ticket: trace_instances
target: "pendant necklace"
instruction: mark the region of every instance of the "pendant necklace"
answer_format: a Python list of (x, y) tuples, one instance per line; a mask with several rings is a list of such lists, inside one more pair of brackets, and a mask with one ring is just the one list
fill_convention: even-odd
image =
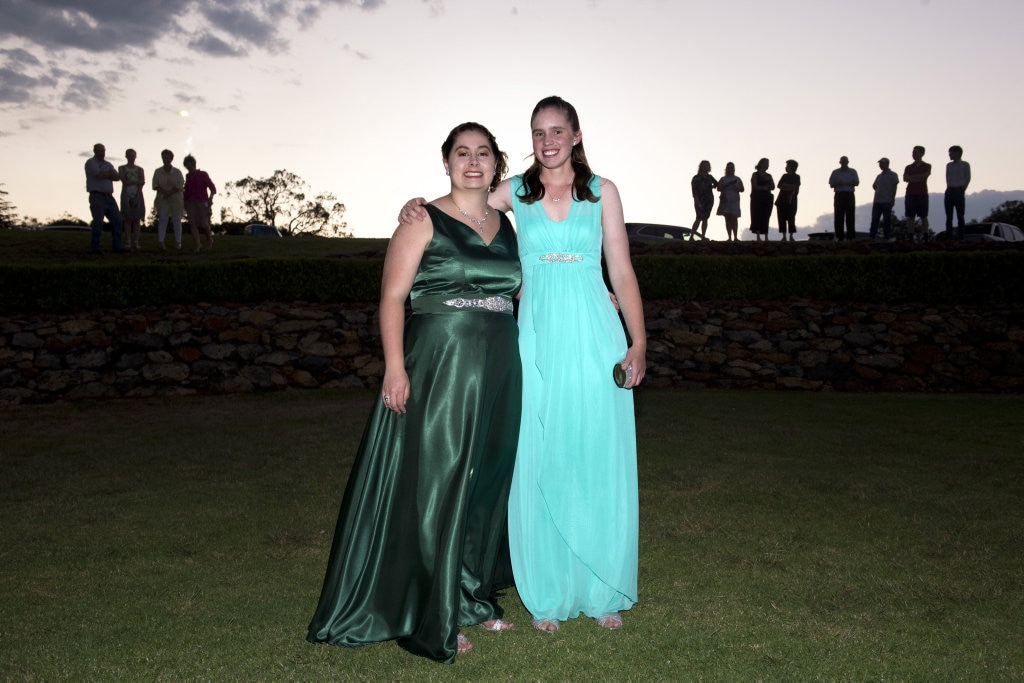
[(566, 193), (572, 186), (572, 184), (568, 185), (557, 198), (553, 196), (551, 198), (552, 202), (557, 203), (563, 200)]
[(453, 204), (459, 212), (459, 213), (472, 222), (476, 224), (478, 231), (482, 232), (483, 224), (489, 218), (489, 210), (485, 210), (483, 217), (479, 220), (473, 217), (461, 208), (455, 201), (452, 196), (451, 200)]

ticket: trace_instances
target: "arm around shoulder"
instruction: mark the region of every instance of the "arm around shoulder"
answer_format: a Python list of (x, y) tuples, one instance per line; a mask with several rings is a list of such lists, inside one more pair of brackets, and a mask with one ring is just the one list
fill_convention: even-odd
[(511, 193), (511, 183), (509, 179), (504, 179), (494, 191), (489, 194), (488, 199), (488, 204), (494, 209), (502, 212), (506, 212), (512, 208)]

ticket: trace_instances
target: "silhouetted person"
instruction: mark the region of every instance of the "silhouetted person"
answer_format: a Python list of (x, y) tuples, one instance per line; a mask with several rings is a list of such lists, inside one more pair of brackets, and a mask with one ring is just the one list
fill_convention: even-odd
[[(963, 236), (966, 191), (971, 179), (971, 171), (969, 163), (962, 160), (963, 149), (959, 146), (955, 145), (949, 148), (949, 156), (951, 160), (946, 167), (946, 189), (944, 197), (944, 205), (946, 217), (946, 229), (948, 234), (957, 241), (962, 240)], [(953, 211), (956, 211), (957, 227), (953, 228)]]
[(797, 208), (797, 197), (800, 186), (800, 177), (796, 172), (799, 163), (792, 159), (786, 161), (785, 172), (780, 179), (777, 186), (779, 191), (775, 202), (782, 242), (788, 240), (793, 241), (796, 230), (795, 219)]
[(775, 188), (774, 178), (767, 172), (770, 161), (766, 158), (761, 158), (756, 165), (751, 180), (750, 210), (751, 214), (751, 230), (756, 236), (757, 241), (761, 241), (762, 235), (767, 242), (773, 202), (772, 192)]
[(844, 224), (845, 226), (845, 238), (852, 241), (855, 237), (855, 212), (856, 204), (854, 191), (859, 184), (859, 177), (855, 169), (848, 167), (849, 162), (847, 156), (842, 156), (839, 161), (840, 166), (831, 173), (829, 183), (834, 191), (834, 226), (835, 238), (838, 242), (844, 239)]
[(870, 235), (872, 239), (876, 239), (880, 221), (885, 239), (890, 239), (892, 231), (892, 216), (899, 179), (898, 175), (890, 169), (890, 159), (883, 157), (878, 162), (881, 171), (873, 182), (874, 196), (870, 229)]
[[(929, 202), (927, 180), (931, 172), (931, 165), (922, 160), (926, 149), (922, 146), (915, 146), (912, 151), (913, 162), (904, 168), (903, 180), (907, 183), (905, 198), (905, 209), (907, 229), (912, 241), (924, 241), (927, 237), (929, 226), (928, 222)], [(920, 225), (916, 222), (915, 218), (920, 218)]]
[(163, 165), (154, 171), (152, 183), (152, 187), (156, 192), (156, 198), (154, 203), (157, 213), (158, 244), (161, 249), (166, 248), (164, 243), (168, 219), (172, 222), (175, 242), (177, 250), (181, 251), (182, 229), (182, 216), (184, 208), (183, 192), (185, 180), (180, 170), (172, 166), (174, 155), (170, 150), (165, 149), (161, 153)]
[(718, 182), (718, 189), (720, 196), (717, 214), (724, 217), (727, 231), (727, 241), (738, 241), (738, 219), (741, 215), (740, 194), (745, 190), (741, 179), (735, 175), (735, 167), (733, 162), (727, 162), (725, 169), (725, 174)]
[(120, 204), (121, 215), (124, 226), (125, 239), (127, 243), (126, 248), (141, 250), (140, 238), (142, 221), (146, 219), (146, 211), (144, 197), (145, 173), (143, 168), (135, 164), (137, 154), (135, 150), (128, 148), (125, 153), (127, 163), (117, 168), (122, 185)]
[(117, 171), (111, 163), (105, 160), (105, 146), (97, 142), (93, 148), (94, 156), (85, 161), (86, 188), (89, 195), (90, 212), (92, 217), (91, 230), (91, 251), (96, 254), (101, 254), (101, 239), (105, 217), (110, 222), (112, 234), (112, 251), (122, 252), (122, 238), (123, 224), (117, 203), (113, 196), (113, 182), (121, 180)]
[(212, 200), (217, 191), (214, 184), (206, 172), (198, 169), (195, 158), (191, 155), (187, 155), (183, 160), (183, 164), (187, 170), (184, 191), (184, 204), (189, 220), (190, 230), (194, 240), (196, 253), (201, 250), (200, 231), (204, 232), (208, 240), (207, 249), (212, 249), (213, 244), (211, 220), (212, 210)]
[(690, 240), (694, 239), (694, 234), (699, 226), (702, 237), (706, 236), (708, 219), (714, 206), (714, 190), (718, 184), (714, 177), (710, 175), (711, 166), (709, 161), (704, 160), (699, 163), (698, 172), (691, 180), (691, 188), (696, 216), (691, 229)]

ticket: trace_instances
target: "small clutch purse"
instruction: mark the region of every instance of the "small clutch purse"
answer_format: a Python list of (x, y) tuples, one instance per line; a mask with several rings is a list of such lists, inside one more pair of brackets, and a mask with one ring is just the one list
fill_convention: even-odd
[(632, 369), (632, 365), (627, 366), (625, 370), (622, 369), (620, 362), (613, 365), (613, 379), (616, 385), (621, 388), (625, 388), (625, 385), (631, 380), (633, 371)]

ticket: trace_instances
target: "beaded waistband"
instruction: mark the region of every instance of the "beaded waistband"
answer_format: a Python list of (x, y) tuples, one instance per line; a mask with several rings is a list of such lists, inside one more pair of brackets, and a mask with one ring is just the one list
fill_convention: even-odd
[(453, 313), (463, 311), (470, 312), (477, 311), (482, 312), (513, 313), (513, 301), (508, 297), (502, 296), (480, 297), (440, 295), (429, 295), (420, 297), (412, 302), (412, 309), (417, 313), (435, 314), (440, 313)]
[(496, 312), (508, 312), (513, 310), (513, 304), (509, 299), (498, 296), (483, 298), (454, 298), (443, 301), (444, 305), (460, 309), (465, 308), (478, 308)]
[(572, 263), (584, 261), (584, 256), (579, 254), (565, 253), (550, 253), (539, 256), (539, 260), (543, 262), (556, 263)]

